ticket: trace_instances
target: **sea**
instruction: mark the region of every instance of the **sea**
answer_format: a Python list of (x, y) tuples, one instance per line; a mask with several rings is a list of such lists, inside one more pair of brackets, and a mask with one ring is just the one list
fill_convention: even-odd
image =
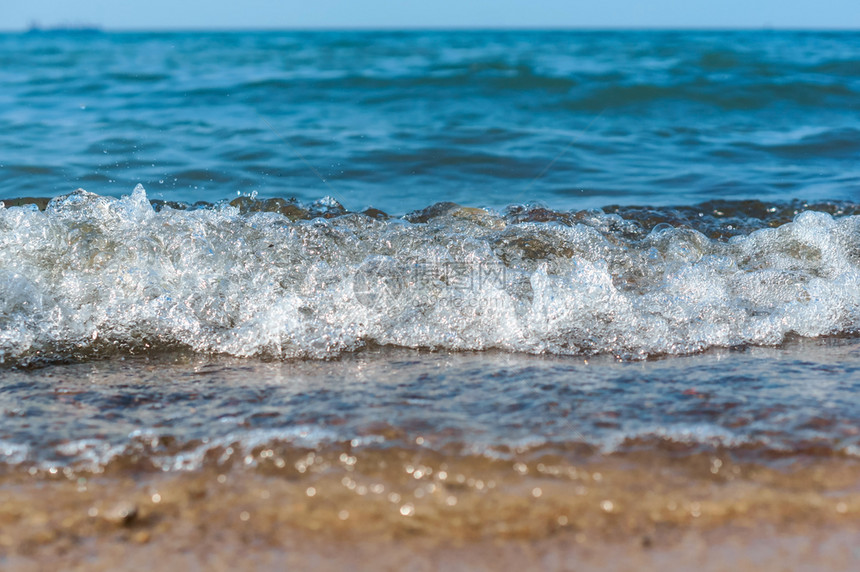
[[(50, 30), (0, 34), (0, 478), (4, 493), (2, 552), (104, 533), (103, 519), (157, 538), (179, 534), (181, 521), (274, 534), (274, 530), (457, 540), (571, 536), (573, 542), (636, 536), (647, 546), (660, 531), (733, 525), (858, 523), (860, 510), (860, 36), (855, 32), (772, 31), (364, 31), (122, 32)], [(38, 522), (23, 515), (47, 503)]]

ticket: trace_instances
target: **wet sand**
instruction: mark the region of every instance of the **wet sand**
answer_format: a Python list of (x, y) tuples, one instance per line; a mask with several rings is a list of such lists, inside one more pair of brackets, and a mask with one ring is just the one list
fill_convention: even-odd
[(279, 570), (511, 570), (537, 569), (546, 570), (751, 570), (855, 570), (860, 556), (857, 552), (860, 536), (857, 530), (820, 530), (804, 534), (766, 530), (727, 529), (713, 532), (694, 531), (656, 541), (644, 547), (636, 538), (626, 542), (579, 542), (568, 534), (539, 541), (476, 542), (459, 544), (425, 542), (421, 540), (348, 542), (323, 540), (305, 536), (292, 536), (278, 547), (236, 539), (234, 535), (218, 535), (197, 544), (199, 537), (168, 538), (157, 542), (131, 543), (121, 539), (102, 540), (60, 550), (52, 548), (41, 552), (38, 559), (18, 556), (4, 560), (4, 570), (137, 570), (149, 568), (156, 564), (167, 569), (204, 570), (234, 570), (238, 569)]
[[(797, 461), (778, 469), (749, 464), (719, 463), (719, 457), (703, 456), (679, 460), (660, 454), (605, 459), (576, 467), (548, 458), (529, 463), (419, 455), (412, 451), (384, 451), (358, 456), (315, 453), (314, 470), (284, 472), (262, 464), (257, 469), (205, 470), (182, 474), (156, 473), (6, 475), (0, 493), (0, 552), (4, 569), (138, 569), (155, 561), (164, 566), (197, 569), (259, 568), (370, 569), (653, 569), (667, 570), (740, 568), (847, 570), (860, 559), (860, 468), (856, 461), (835, 459), (813, 463)], [(306, 456), (293, 461), (293, 467), (302, 467)]]

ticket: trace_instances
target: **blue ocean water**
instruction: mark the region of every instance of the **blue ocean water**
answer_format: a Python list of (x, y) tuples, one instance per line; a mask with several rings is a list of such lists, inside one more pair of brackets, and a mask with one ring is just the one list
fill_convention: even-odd
[(597, 456), (665, 446), (765, 459), (792, 455), (857, 457), (860, 420), (855, 407), (860, 295), (860, 34), (844, 32), (462, 32), (33, 33), (0, 35), (0, 299), (0, 456), (6, 468), (97, 470), (143, 456), (159, 470), (201, 469), (228, 449), (249, 454), (286, 447), (285, 458), (335, 441), (339, 455), (396, 446), (413, 452), (532, 459), (549, 451), (569, 462), (584, 449)]
[(371, 206), (398, 215), (442, 201), (492, 208), (539, 200), (556, 209), (583, 209), (615, 204), (688, 205), (712, 199), (809, 200), (855, 199), (860, 191), (860, 36), (851, 32), (491, 32), (451, 32), (34, 33), (0, 35), (0, 197), (55, 196), (81, 187), (99, 195), (121, 196), (141, 183), (153, 199), (212, 202), (256, 191), (262, 197), (295, 197), (306, 202), (331, 195), (351, 211)]

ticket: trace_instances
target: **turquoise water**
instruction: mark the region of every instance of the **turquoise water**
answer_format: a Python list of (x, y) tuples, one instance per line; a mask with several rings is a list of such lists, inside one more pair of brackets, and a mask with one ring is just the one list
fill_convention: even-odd
[(860, 36), (854, 33), (770, 32), (515, 32), (305, 33), (0, 34), (0, 371), (0, 458), (5, 467), (103, 469), (117, 459), (142, 458), (162, 470), (196, 469), (227, 449), (312, 449), (334, 442), (350, 448), (395, 446), (455, 455), (526, 456), (535, 450), (578, 456), (677, 446), (682, 454), (722, 450), (761, 461), (789, 456), (858, 456), (857, 342), (860, 320)]
[(397, 215), (442, 201), (497, 208), (538, 199), (554, 209), (594, 208), (612, 204), (679, 205), (714, 199), (856, 199), (860, 186), (857, 158), (860, 148), (860, 36), (853, 32), (360, 32), (304, 33), (0, 34), (0, 197), (53, 196), (81, 188), (102, 195), (126, 195), (140, 182), (154, 199), (210, 202), (256, 191), (263, 197), (296, 197), (307, 202), (331, 195), (352, 211), (372, 206)]

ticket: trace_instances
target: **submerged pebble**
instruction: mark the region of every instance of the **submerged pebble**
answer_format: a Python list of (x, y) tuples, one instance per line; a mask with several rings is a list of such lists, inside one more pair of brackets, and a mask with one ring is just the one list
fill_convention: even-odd
[(102, 513), (103, 518), (108, 522), (116, 525), (127, 526), (133, 523), (136, 519), (138, 515), (138, 507), (133, 503), (129, 501), (121, 501), (108, 509)]

